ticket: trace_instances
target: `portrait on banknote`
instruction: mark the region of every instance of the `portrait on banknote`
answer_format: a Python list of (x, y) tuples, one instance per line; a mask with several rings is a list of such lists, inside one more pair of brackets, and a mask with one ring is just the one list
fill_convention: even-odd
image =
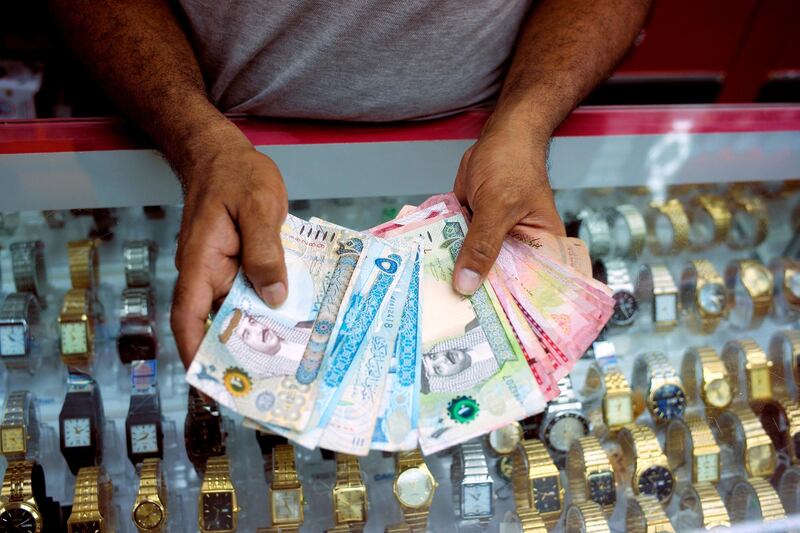
[(467, 390), (486, 381), (499, 370), (499, 366), (479, 322), (475, 320), (470, 323), (464, 336), (439, 342), (422, 354), (421, 392), (425, 394), (430, 393), (455, 393)]

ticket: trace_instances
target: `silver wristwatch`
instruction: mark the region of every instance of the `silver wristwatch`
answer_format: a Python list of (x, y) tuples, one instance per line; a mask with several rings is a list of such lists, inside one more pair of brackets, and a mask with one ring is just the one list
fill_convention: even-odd
[(628, 204), (623, 204), (606, 210), (607, 222), (609, 227), (611, 238), (612, 252), (615, 257), (636, 257), (640, 255), (645, 245), (647, 234), (646, 225), (643, 215), (635, 206)]
[(578, 231), (578, 237), (588, 245), (590, 256), (595, 257), (605, 256), (611, 252), (611, 234), (608, 222), (605, 214), (587, 210), (583, 210), (578, 216), (580, 223)]
[(631, 385), (633, 389), (644, 392), (646, 405), (656, 423), (665, 422), (677, 418), (682, 418), (687, 404), (686, 392), (681, 378), (671, 364), (668, 357), (662, 352), (649, 352), (638, 355), (634, 363)]
[(636, 293), (639, 304), (643, 307), (647, 307), (656, 331), (660, 332), (672, 330), (677, 326), (679, 313), (678, 292), (675, 282), (666, 265), (662, 264), (645, 264), (640, 267), (637, 282)]
[(2, 423), (0, 427), (0, 450), (9, 462), (15, 460), (36, 459), (38, 456), (40, 435), (39, 418), (34, 394), (26, 390), (17, 390), (9, 393), (6, 401)]
[(456, 449), (451, 466), (451, 476), (456, 513), (461, 520), (467, 522), (475, 522), (485, 526), (494, 514), (494, 503), (493, 480), (489, 473), (487, 462), (480, 441), (473, 440), (463, 444)]
[(129, 363), (135, 360), (144, 360), (157, 358), (157, 342), (155, 328), (155, 306), (154, 293), (151, 288), (128, 288), (123, 291), (121, 300), (120, 317), (120, 331), (117, 342), (120, 358), (123, 363)]
[(37, 368), (40, 358), (38, 352), (31, 349), (34, 329), (39, 325), (40, 307), (38, 301), (31, 293), (22, 293), (18, 292), (9, 294), (5, 299), (0, 310), (0, 355), (7, 369), (18, 370), (26, 370), (32, 373)]
[(634, 292), (635, 290), (627, 267), (624, 261), (617, 259), (614, 259), (601, 262), (602, 268), (605, 271), (601, 278), (613, 290), (614, 307), (614, 311), (609, 321), (612, 326), (627, 326), (632, 324), (638, 312), (638, 302)]
[(147, 240), (141, 240), (137, 241), (126, 241), (123, 246), (123, 258), (124, 268), (127, 286), (132, 288), (137, 287), (147, 287), (154, 283), (155, 279), (155, 271), (157, 255), (157, 246), (153, 241)]
[(583, 413), (583, 405), (574, 390), (570, 376), (566, 376), (557, 382), (560, 392), (558, 396), (548, 403), (540, 427), (540, 438), (554, 455), (559, 459), (564, 459), (574, 441), (588, 434), (590, 429), (589, 419)]
[(46, 301), (44, 293), (47, 287), (47, 280), (44, 256), (44, 243), (40, 240), (11, 243), (10, 248), (14, 281), (17, 291), (31, 293), (38, 299), (41, 307), (46, 307)]

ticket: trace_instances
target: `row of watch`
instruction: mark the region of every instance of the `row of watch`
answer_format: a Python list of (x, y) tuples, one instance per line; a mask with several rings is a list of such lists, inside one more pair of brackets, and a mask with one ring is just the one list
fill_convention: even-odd
[(768, 235), (769, 221), (766, 203), (759, 197), (738, 192), (725, 197), (714, 194), (701, 194), (686, 202), (673, 198), (663, 202), (652, 202), (643, 213), (633, 204), (624, 204), (597, 210), (586, 209), (577, 215), (577, 219), (571, 226), (571, 231), (588, 244), (591, 257), (639, 257), (647, 244), (654, 255), (672, 255), (687, 249), (697, 251), (707, 249), (717, 244), (726, 243), (733, 250), (751, 249), (764, 242)]
[(633, 324), (641, 309), (651, 316), (654, 331), (660, 332), (672, 330), (683, 316), (688, 329), (705, 334), (711, 334), (725, 318), (737, 329), (752, 329), (758, 327), (767, 315), (771, 315), (777, 322), (786, 323), (800, 318), (800, 261), (784, 258), (775, 258), (767, 265), (751, 259), (730, 261), (726, 266), (723, 277), (709, 260), (699, 259), (688, 261), (682, 270), (679, 285), (665, 264), (657, 263), (641, 265), (636, 276), (636, 285), (625, 262), (619, 259), (599, 260), (594, 263), (594, 275), (612, 289), (615, 306), (609, 325), (623, 327)]

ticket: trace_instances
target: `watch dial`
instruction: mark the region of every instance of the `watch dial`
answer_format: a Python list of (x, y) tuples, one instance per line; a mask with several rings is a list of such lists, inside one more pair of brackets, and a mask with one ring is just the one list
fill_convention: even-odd
[(492, 515), (493, 508), (492, 491), (492, 483), (478, 483), (476, 484), (468, 484), (462, 485), (462, 514), (464, 519), (474, 518)]
[(601, 505), (605, 506), (614, 504), (616, 500), (616, 492), (613, 472), (605, 472), (589, 475), (587, 479), (589, 498)]
[(720, 456), (715, 453), (713, 454), (707, 454), (698, 456), (696, 459), (697, 477), (696, 482), (709, 481), (715, 482), (719, 480), (719, 466)]
[(616, 396), (606, 397), (606, 408), (605, 412), (607, 424), (611, 426), (620, 426), (633, 422), (633, 409), (631, 396), (626, 395), (624, 396)]
[(202, 513), (203, 529), (210, 531), (224, 531), (234, 529), (233, 493), (229, 492), (202, 493)]
[(156, 424), (141, 424), (130, 426), (131, 451), (135, 454), (158, 453), (157, 427)]
[(494, 430), (489, 435), (489, 442), (492, 449), (501, 454), (511, 453), (516, 447), (522, 439), (522, 431), (519, 423), (513, 423)]
[(653, 396), (653, 414), (661, 420), (669, 420), (682, 418), (686, 404), (686, 400), (685, 393), (676, 385), (664, 385), (656, 390)]
[(728, 406), (732, 398), (732, 394), (730, 386), (726, 379), (717, 379), (709, 382), (705, 390), (705, 395), (707, 403), (712, 406), (718, 408), (723, 408)]
[(66, 355), (83, 354), (88, 353), (87, 334), (86, 324), (83, 322), (65, 322), (60, 324), (61, 350), (62, 354)]
[(36, 520), (32, 513), (25, 509), (21, 508), (14, 508), (4, 511), (0, 516), (0, 533), (35, 533), (37, 528)]
[(416, 508), (423, 506), (433, 494), (433, 484), (430, 476), (420, 468), (411, 468), (402, 472), (398, 477), (396, 481), (397, 495), (401, 503), (407, 507)]
[(670, 498), (673, 491), (674, 480), (672, 474), (667, 468), (660, 466), (654, 466), (646, 469), (639, 478), (638, 483), (639, 493), (652, 495), (662, 502)]
[(365, 518), (364, 514), (365, 506), (365, 491), (358, 489), (346, 489), (335, 492), (336, 499), (335, 512), (338, 518), (338, 523), (362, 522)]
[(775, 468), (776, 459), (773, 447), (769, 444), (751, 447), (746, 452), (746, 459), (748, 468), (751, 476), (764, 476), (772, 474)]
[(2, 450), (4, 454), (13, 453), (20, 453), (25, 451), (25, 436), (24, 429), (20, 427), (7, 427), (0, 430), (2, 438)]
[(272, 490), (272, 505), (273, 521), (276, 523), (291, 523), (299, 521), (302, 516), (302, 489), (294, 489)]
[(542, 478), (536, 478), (532, 480), (532, 484), (534, 497), (534, 507), (541, 513), (559, 512), (561, 510), (560, 489), (559, 476), (550, 476)]
[[(208, 454), (220, 454), (224, 453), (224, 449), (222, 432), (220, 426), (219, 419), (215, 417), (213, 421), (198, 421), (190, 422), (185, 428), (186, 444), (187, 452), (191, 455), (196, 456), (200, 456)], [(187, 421), (192, 420), (187, 417)]]
[(698, 293), (698, 304), (701, 309), (708, 314), (715, 315), (720, 315), (724, 312), (726, 305), (726, 296), (725, 287), (718, 283), (705, 283), (700, 289)]
[(654, 318), (656, 322), (672, 322), (677, 320), (677, 294), (661, 294), (654, 297), (655, 302), (654, 311)]
[(577, 412), (566, 412), (558, 414), (546, 428), (544, 435), (544, 440), (553, 450), (564, 453), (568, 452), (573, 442), (578, 439), (588, 434), (589, 428), (588, 423), (583, 415)]
[(26, 334), (24, 325), (12, 324), (14, 325), (4, 325), (0, 326), (0, 355), (5, 356), (21, 356), (26, 354)]
[(69, 526), (69, 533), (102, 533), (101, 525), (99, 521), (88, 521), (82, 522), (74, 523)]
[(743, 283), (750, 287), (755, 292), (760, 294), (767, 293), (771, 293), (773, 289), (773, 280), (770, 271), (765, 267), (761, 265), (753, 265), (743, 270), (741, 274)]
[(118, 340), (118, 350), (127, 360), (147, 360), (155, 358), (156, 354), (155, 340), (152, 336), (144, 334), (126, 334), (120, 336)]
[(766, 366), (752, 369), (750, 373), (750, 395), (751, 399), (768, 399), (772, 397), (771, 388), (771, 382), (770, 369)]
[(163, 513), (160, 507), (154, 503), (149, 501), (144, 501), (136, 507), (133, 514), (135, 523), (139, 528), (146, 529), (152, 529), (158, 527), (161, 523), (163, 519)]
[(68, 418), (63, 420), (63, 434), (64, 446), (67, 448), (86, 447), (91, 445), (91, 424), (89, 418)]
[(620, 325), (628, 324), (634, 318), (638, 308), (638, 304), (634, 295), (627, 291), (617, 291), (613, 295), (615, 302), (612, 318), (613, 323)]

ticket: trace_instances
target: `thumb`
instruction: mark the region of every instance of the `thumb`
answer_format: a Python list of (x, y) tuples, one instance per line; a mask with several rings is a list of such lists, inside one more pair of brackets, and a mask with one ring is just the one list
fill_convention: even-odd
[(464, 295), (471, 295), (477, 290), (489, 272), (498, 256), (505, 236), (514, 225), (515, 221), (508, 213), (499, 209), (475, 207), (472, 221), (455, 265), (454, 280), (454, 289)]
[[(285, 300), (288, 294), (286, 269), (282, 244), (280, 238), (280, 228), (286, 216), (286, 208), (275, 205), (268, 206), (263, 203), (256, 203), (240, 214), (239, 220), (242, 242), (242, 265), (246, 274), (256, 291), (269, 306), (274, 307), (281, 305)], [(270, 204), (278, 203), (271, 200)]]

